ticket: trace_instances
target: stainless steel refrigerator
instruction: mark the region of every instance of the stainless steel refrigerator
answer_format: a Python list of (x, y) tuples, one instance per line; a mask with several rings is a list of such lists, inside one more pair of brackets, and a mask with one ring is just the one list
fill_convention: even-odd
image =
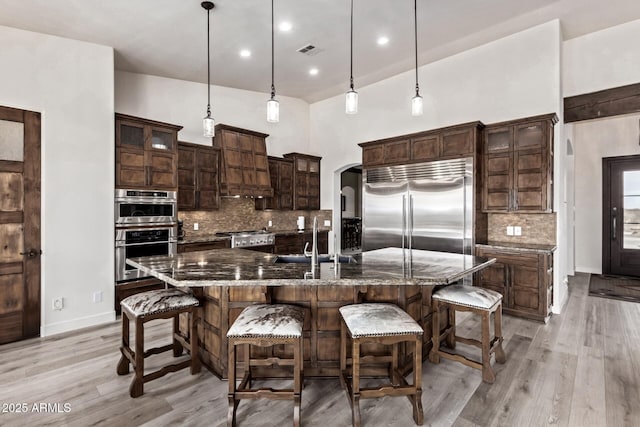
[(473, 240), (473, 158), (468, 158), (414, 164), (364, 169), (363, 177), (363, 250), (367, 251), (387, 247), (422, 249), (446, 252), (472, 254)]

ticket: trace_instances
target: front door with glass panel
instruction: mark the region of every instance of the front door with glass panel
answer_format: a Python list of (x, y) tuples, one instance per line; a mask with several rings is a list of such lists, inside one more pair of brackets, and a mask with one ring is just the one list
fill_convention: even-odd
[(603, 198), (603, 273), (631, 276), (640, 276), (640, 156), (624, 156), (626, 157), (608, 158), (603, 159)]

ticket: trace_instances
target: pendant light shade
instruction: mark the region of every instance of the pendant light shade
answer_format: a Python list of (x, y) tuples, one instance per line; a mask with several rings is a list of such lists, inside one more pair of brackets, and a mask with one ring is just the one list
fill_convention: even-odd
[(411, 108), (412, 116), (423, 116), (423, 99), (419, 92), (418, 73), (418, 61), (417, 38), (417, 0), (414, 0), (414, 32), (415, 54), (415, 77), (416, 83), (415, 88), (416, 92), (415, 96), (411, 99)]
[(350, 19), (350, 90), (346, 93), (346, 97), (345, 110), (346, 114), (356, 114), (358, 110), (358, 93), (354, 90), (353, 75), (353, 0), (351, 0)]
[(214, 137), (215, 133), (215, 121), (211, 115), (210, 94), (210, 18), (209, 20), (210, 10), (214, 8), (214, 4), (209, 1), (205, 1), (200, 4), (207, 12), (207, 106), (206, 115), (203, 119), (203, 133), (205, 137)]
[(274, 0), (271, 0), (271, 96), (267, 103), (267, 122), (274, 123), (279, 122), (279, 102), (275, 98), (274, 73)]

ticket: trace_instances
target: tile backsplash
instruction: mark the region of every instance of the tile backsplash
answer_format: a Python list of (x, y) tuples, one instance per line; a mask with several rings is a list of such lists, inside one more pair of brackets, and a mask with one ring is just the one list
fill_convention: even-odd
[[(545, 244), (556, 245), (556, 213), (533, 214), (519, 213), (513, 213), (511, 214), (488, 214), (488, 241), (537, 244)], [(521, 236), (509, 236), (506, 231), (508, 226), (521, 227)]]
[[(305, 229), (311, 229), (313, 217), (318, 216), (319, 229), (324, 230), (332, 229), (323, 225), (325, 220), (332, 220), (332, 210), (304, 211), (263, 211), (255, 210), (255, 202), (253, 198), (222, 198), (219, 211), (191, 211), (179, 212), (178, 216), (183, 223), (186, 238), (199, 234), (209, 234), (218, 232), (266, 229), (276, 231), (296, 230), (298, 216), (305, 216)], [(199, 230), (195, 232), (193, 224), (198, 223)], [(267, 226), (271, 219), (272, 227)]]

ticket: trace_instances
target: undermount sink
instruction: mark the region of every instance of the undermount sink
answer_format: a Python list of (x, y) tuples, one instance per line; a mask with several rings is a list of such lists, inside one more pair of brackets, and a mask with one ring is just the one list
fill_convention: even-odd
[[(302, 263), (311, 264), (311, 257), (308, 257), (302, 254), (296, 254), (292, 255), (277, 255), (275, 258), (274, 263)], [(334, 262), (333, 256), (326, 254), (319, 254), (318, 257), (318, 263), (330, 263)], [(351, 256), (347, 255), (340, 255), (338, 261), (341, 263), (356, 263), (356, 259)]]

